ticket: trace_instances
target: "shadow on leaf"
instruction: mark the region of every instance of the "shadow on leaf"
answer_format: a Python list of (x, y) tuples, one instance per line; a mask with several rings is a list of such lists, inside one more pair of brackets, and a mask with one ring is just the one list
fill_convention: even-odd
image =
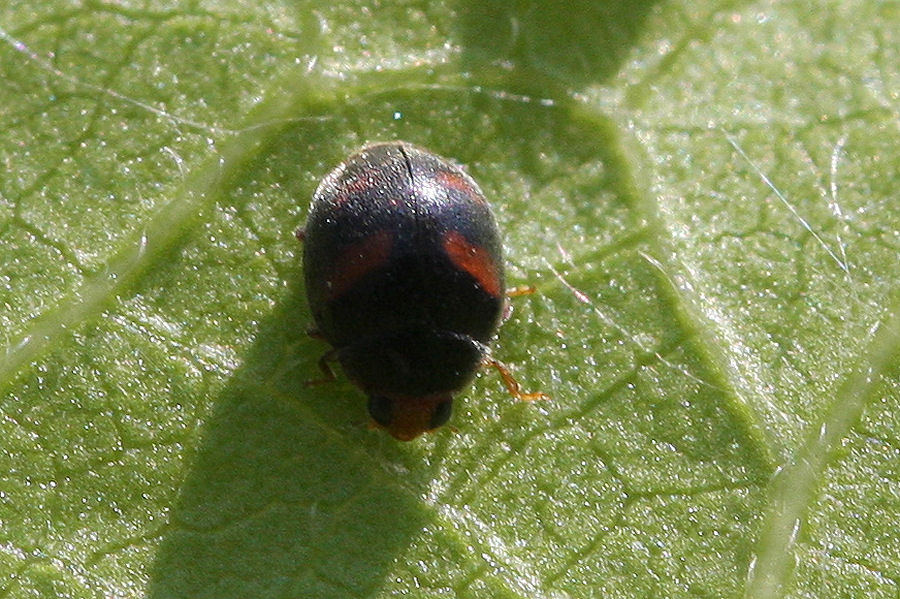
[(423, 525), (421, 508), (415, 494), (391, 482), (377, 460), (361, 449), (376, 436), (363, 425), (365, 409), (362, 395), (344, 385), (306, 387), (304, 379), (311, 369), (297, 362), (297, 345), (309, 346), (312, 354), (320, 344), (305, 338), (305, 302), (296, 292), (268, 318), (241, 370), (234, 375), (211, 419), (205, 424), (205, 437), (171, 518), (172, 528), (158, 553), (148, 597), (235, 598), (277, 596), (366, 596), (375, 590), (395, 556)]
[(574, 90), (601, 82), (616, 72), (630, 50), (656, 0), (641, 0), (633, 2), (612, 2), (592, 0), (574, 0), (566, 3), (538, 2), (531, 0), (491, 0), (487, 2), (474, 0), (460, 3), (460, 31), (464, 46), (464, 67), (477, 73), (485, 68), (497, 67), (512, 71), (511, 79), (518, 80), (516, 91), (549, 96), (547, 87), (560, 86)]

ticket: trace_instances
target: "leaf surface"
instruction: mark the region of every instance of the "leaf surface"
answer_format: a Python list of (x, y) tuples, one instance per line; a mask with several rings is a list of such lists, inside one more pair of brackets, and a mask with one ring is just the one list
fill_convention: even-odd
[[(900, 212), (896, 198), (900, 11), (873, 1), (717, 3), (639, 1), (630, 3), (442, 2), (353, 3), (53, 0), (39, 4), (9, 1), (0, 10), (0, 157), (0, 319), (5, 347), (0, 360), (0, 593), (12, 597), (458, 597), (897, 597), (900, 580), (898, 401), (900, 397)], [(456, 399), (453, 426), (406, 445), (366, 427), (365, 398), (345, 380), (309, 388), (325, 345), (305, 334), (310, 322), (295, 236), (320, 177), (365, 142), (404, 138), (464, 164), (493, 204), (504, 233), (510, 283), (536, 285), (538, 294), (517, 298), (493, 350), (527, 389), (545, 391), (552, 401), (515, 403), (487, 371)]]

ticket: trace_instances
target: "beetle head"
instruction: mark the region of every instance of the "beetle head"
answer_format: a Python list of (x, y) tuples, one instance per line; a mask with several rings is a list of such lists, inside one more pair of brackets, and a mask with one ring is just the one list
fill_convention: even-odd
[(376, 394), (369, 396), (368, 409), (375, 425), (385, 430), (395, 438), (402, 441), (409, 441), (424, 433), (440, 427), (448, 421), (452, 412), (452, 397), (447, 393), (418, 397)]

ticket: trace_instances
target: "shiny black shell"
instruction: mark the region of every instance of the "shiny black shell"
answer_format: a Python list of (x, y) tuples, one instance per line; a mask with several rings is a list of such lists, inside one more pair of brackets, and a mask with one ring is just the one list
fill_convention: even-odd
[[(449, 398), (471, 380), (499, 324), (505, 296), (502, 250), (495, 219), (478, 185), (458, 167), (444, 159), (403, 141), (368, 145), (327, 175), (315, 192), (305, 228), (303, 262), (307, 296), (318, 333), (330, 344), (346, 375), (370, 397), (370, 410), (374, 419), (394, 434), (389, 422), (397, 410), (431, 410), (429, 424), (440, 425), (449, 415)], [(432, 426), (423, 423), (404, 425), (400, 428), (431, 430)], [(418, 435), (423, 430), (405, 430), (397, 438)]]

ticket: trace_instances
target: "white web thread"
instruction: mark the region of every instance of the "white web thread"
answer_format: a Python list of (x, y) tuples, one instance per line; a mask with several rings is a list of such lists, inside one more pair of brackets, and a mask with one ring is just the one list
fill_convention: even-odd
[(175, 123), (192, 127), (214, 133), (224, 133), (233, 134), (237, 131), (222, 128), (178, 116), (140, 100), (122, 94), (114, 90), (84, 81), (66, 73), (55, 66), (50, 62), (33, 51), (23, 42), (15, 38), (0, 27), (0, 40), (4, 41), (14, 49), (22, 54), (43, 70), (57, 77), (74, 85), (95, 91), (148, 111), (162, 118), (167, 119)]
[(751, 167), (776, 196), (827, 253), (838, 265), (840, 269), (849, 275), (849, 268), (845, 262), (841, 260), (816, 232), (784, 195), (761, 169), (744, 151), (733, 137), (723, 130), (721, 131), (729, 143)]
[[(830, 164), (830, 180), (829, 184), (830, 190), (829, 205), (835, 217), (841, 222), (845, 222), (845, 216), (838, 202), (838, 189), (837, 178), (838, 166), (843, 149), (848, 140), (848, 136), (844, 135), (837, 142), (832, 152)], [(841, 236), (840, 230), (837, 230), (836, 237), (843, 261), (849, 275), (850, 264), (847, 258), (845, 244)]]
[[(544, 258), (545, 264), (561, 284), (574, 294), (577, 300), (589, 306), (597, 317), (604, 323), (645, 353), (651, 354), (662, 364), (672, 370), (706, 387), (722, 391), (721, 387), (700, 378), (690, 372), (685, 368), (670, 361), (658, 352), (645, 346), (636, 336), (630, 333), (610, 316), (600, 309), (588, 294), (575, 287), (565, 279), (564, 275), (554, 267), (550, 261)], [(637, 253), (654, 267), (660, 270), (675, 288), (675, 283), (671, 280), (660, 263), (656, 260), (643, 252)], [(569, 254), (561, 245), (556, 244), (564, 259), (568, 259)]]
[[(271, 126), (272, 122), (261, 122), (239, 129), (229, 129), (179, 116), (140, 100), (123, 94), (115, 90), (84, 81), (61, 70), (29, 48), (25, 43), (17, 39), (0, 27), (0, 39), (16, 50), (41, 69), (73, 85), (95, 91), (120, 101), (137, 107), (177, 124), (186, 126), (214, 134), (233, 135), (258, 128)], [(329, 116), (303, 116), (294, 118), (280, 119), (286, 122), (317, 121), (329, 120)], [(311, 60), (307, 67), (308, 72), (315, 64), (315, 60)]]

